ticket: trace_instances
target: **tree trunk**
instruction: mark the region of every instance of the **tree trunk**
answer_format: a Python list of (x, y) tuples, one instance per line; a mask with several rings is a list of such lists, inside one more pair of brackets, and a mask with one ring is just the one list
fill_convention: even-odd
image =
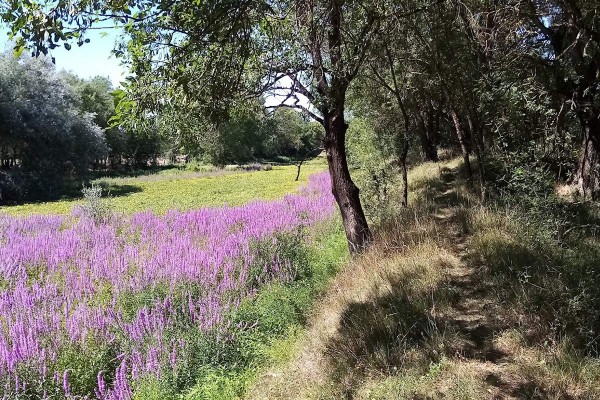
[(419, 121), (419, 129), (421, 148), (423, 159), (425, 161), (433, 161), (437, 162), (438, 160), (437, 144), (435, 142), (435, 137), (434, 133), (427, 127), (431, 124), (426, 125), (422, 115), (419, 113), (418, 117)]
[(600, 123), (597, 116), (580, 116), (580, 120), (583, 126), (584, 134), (581, 153), (579, 163), (578, 170), (575, 176), (574, 182), (581, 196), (585, 199), (597, 199), (600, 192), (600, 186), (599, 165), (600, 159), (599, 155), (600, 139)]
[(398, 91), (397, 93), (397, 100), (403, 116), (404, 120), (404, 127), (403, 136), (399, 134), (398, 139), (402, 138), (403, 142), (400, 152), (399, 158), (401, 169), (403, 184), (403, 188), (402, 205), (404, 208), (408, 207), (408, 173), (407, 160), (410, 143), (409, 137), (410, 125), (410, 119), (403, 102)]
[(408, 180), (407, 159), (409, 147), (409, 143), (406, 137), (405, 138), (400, 156), (400, 163), (402, 175), (403, 185), (403, 190), (402, 205), (404, 208), (408, 207)]
[(437, 113), (437, 120), (433, 104), (431, 101), (429, 101), (427, 111), (427, 131), (426, 131), (428, 147), (428, 157), (430, 161), (439, 161), (438, 156), (438, 148), (437, 148), (439, 128), (439, 113)]
[(359, 190), (351, 178), (348, 166), (345, 147), (345, 138), (348, 125), (344, 122), (343, 113), (329, 116), (325, 120), (325, 147), (332, 184), (332, 191), (340, 210), (350, 251), (353, 254), (359, 253), (366, 248), (372, 239), (372, 234), (369, 228), (359, 197)]
[(455, 126), (456, 132), (464, 162), (465, 171), (469, 180), (472, 179), (473, 174), (471, 165), (470, 160), (468, 148), (467, 148), (465, 135), (460, 120), (456, 111), (453, 107), (450, 112), (451, 112), (451, 116)]
[(295, 181), (298, 181), (300, 176), (301, 171), (301, 167), (304, 161), (304, 159), (302, 159), (297, 166), (297, 175)]
[(482, 201), (486, 199), (486, 190), (485, 169), (485, 165), (483, 143), (482, 137), (478, 129), (475, 124), (474, 120), (469, 112), (467, 117), (468, 121), (469, 128), (474, 146), (475, 151), (477, 159), (478, 175), (480, 187), (480, 197)]

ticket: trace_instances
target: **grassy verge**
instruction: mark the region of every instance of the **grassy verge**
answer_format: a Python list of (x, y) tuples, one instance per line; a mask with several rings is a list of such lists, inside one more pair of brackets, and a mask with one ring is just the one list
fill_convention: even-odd
[(392, 210), (378, 227), (375, 245), (336, 276), (322, 301), (317, 304), (306, 332), (298, 337), (294, 351), (288, 361), (264, 372), (248, 391), (250, 399), (404, 399), (411, 398), (478, 399), (511, 398), (585, 399), (600, 398), (600, 362), (598, 358), (599, 325), (598, 321), (600, 266), (599, 241), (594, 229), (596, 216), (593, 205), (578, 206), (566, 204), (557, 199), (525, 203), (521, 197), (508, 198), (506, 193), (482, 205), (475, 190), (461, 178), (461, 161), (451, 160), (439, 164), (427, 163), (417, 167), (410, 174), (411, 199), (409, 208)]
[[(307, 182), (308, 176), (325, 169), (323, 160), (317, 159), (303, 165), (299, 181), (295, 181), (297, 170), (297, 166), (276, 166), (270, 171), (214, 173), (198, 177), (197, 175), (184, 172), (173, 174), (152, 175), (133, 178), (111, 178), (97, 180), (105, 187), (108, 194), (107, 203), (117, 212), (129, 214), (150, 209), (157, 213), (164, 213), (171, 209), (185, 210), (209, 206), (217, 206), (225, 204), (238, 205), (257, 199), (275, 199), (293, 191)], [(81, 199), (67, 199), (45, 203), (32, 203), (0, 207), (0, 213), (5, 212), (11, 215), (49, 214), (68, 214), (74, 206), (80, 203)]]

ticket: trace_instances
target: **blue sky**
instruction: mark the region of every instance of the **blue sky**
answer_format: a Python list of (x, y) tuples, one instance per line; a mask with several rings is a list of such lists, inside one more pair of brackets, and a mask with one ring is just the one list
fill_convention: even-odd
[[(55, 58), (56, 68), (70, 71), (83, 78), (88, 78), (96, 76), (108, 77), (112, 81), (114, 86), (118, 87), (120, 82), (124, 80), (127, 69), (120, 65), (120, 61), (111, 54), (111, 52), (118, 37), (119, 32), (115, 29), (108, 29), (104, 30), (91, 30), (85, 37), (90, 39), (90, 43), (85, 44), (80, 47), (73, 43), (71, 50), (68, 51), (62, 47), (57, 48), (51, 51), (51, 55)], [(2, 29), (0, 35), (0, 48), (4, 49), (8, 49), (12, 48), (12, 44), (10, 43), (5, 29)], [(102, 32), (105, 32), (106, 36), (102, 37)]]

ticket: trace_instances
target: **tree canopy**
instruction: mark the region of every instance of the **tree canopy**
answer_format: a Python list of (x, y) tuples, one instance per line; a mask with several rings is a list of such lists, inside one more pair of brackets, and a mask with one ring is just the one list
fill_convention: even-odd
[[(330, 173), (351, 251), (360, 251), (372, 239), (357, 187), (374, 187), (365, 182), (353, 183), (346, 148), (353, 149), (352, 168), (361, 169), (361, 160), (374, 165), (368, 157), (357, 157), (355, 143), (346, 144), (348, 124), (355, 120), (371, 126), (355, 138), (370, 132), (372, 145), (379, 149), (385, 168), (374, 168), (384, 175), (398, 166), (404, 175), (404, 204), (408, 202), (406, 173), (412, 152), (427, 160), (438, 160), (438, 147), (453, 147), (461, 153), (467, 174), (478, 184), (483, 199), (491, 188), (487, 181), (511, 182), (523, 164), (571, 183), (584, 198), (597, 198), (599, 190), (600, 111), (598, 107), (599, 41), (598, 1), (568, 0), (455, 0), (356, 1), (352, 0), (242, 1), (73, 1), (13, 2), (4, 6), (2, 17), (10, 26), (18, 54), (26, 47), (35, 55), (49, 54), (58, 46), (86, 45), (88, 30), (113, 24), (124, 30), (124, 41), (114, 49), (131, 68), (131, 76), (119, 97), (116, 120), (129, 131), (162, 132), (159, 136), (170, 137), (171, 152), (214, 154), (211, 161), (248, 158), (267, 154), (266, 142), (277, 152), (295, 152), (320, 136), (296, 132), (298, 114), (276, 112), (272, 121), (262, 120), (260, 98), (276, 95), (283, 101), (266, 108), (292, 108), (323, 126), (322, 144), (327, 154)], [(278, 141), (294, 132), (285, 149)], [(266, 138), (277, 129), (281, 130), (272, 141)], [(96, 111), (96, 122), (102, 124), (102, 113)], [(268, 127), (279, 119), (278, 129)], [(101, 99), (94, 106), (105, 104)]]
[(94, 114), (82, 111), (80, 105), (82, 100), (68, 83), (66, 78), (55, 72), (53, 65), (46, 60), (29, 58), (16, 59), (9, 53), (0, 55), (0, 159), (3, 165), (0, 173), (0, 200), (6, 200), (41, 197), (50, 198), (60, 193), (66, 180), (80, 177), (85, 174), (91, 162), (107, 153), (108, 148), (101, 128), (94, 123)]

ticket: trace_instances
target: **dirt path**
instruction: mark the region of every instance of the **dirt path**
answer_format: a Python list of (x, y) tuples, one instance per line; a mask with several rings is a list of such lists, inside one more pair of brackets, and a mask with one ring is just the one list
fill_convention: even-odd
[[(519, 315), (501, 300), (500, 294), (485, 266), (473, 256), (470, 248), (472, 239), (465, 213), (478, 205), (461, 190), (457, 170), (442, 167), (438, 177), (429, 179), (423, 208), (417, 207), (397, 219), (398, 226), (388, 230), (392, 236), (379, 239), (388, 242), (355, 260), (336, 276), (327, 293), (315, 309), (305, 335), (298, 343), (289, 361), (271, 368), (263, 373), (249, 393), (249, 399), (372, 399), (570, 399), (563, 393), (550, 395), (522, 374), (523, 348), (511, 344), (510, 335), (518, 323)], [(418, 312), (436, 326), (436, 334), (443, 337), (443, 355), (427, 359), (432, 339)], [(370, 397), (387, 378), (396, 379), (399, 387), (380, 397)], [(445, 368), (439, 377), (432, 378), (427, 369), (441, 360)], [(433, 304), (419, 310), (412, 306), (423, 301), (428, 295)], [(399, 339), (411, 336), (414, 340), (399, 345)], [(407, 287), (418, 287), (421, 291), (414, 296)], [(467, 391), (454, 379), (467, 381)]]
[(470, 370), (484, 380), (488, 387), (489, 398), (496, 399), (546, 398), (536, 385), (514, 371), (515, 357), (510, 348), (498, 345), (497, 339), (513, 325), (512, 317), (502, 304), (494, 285), (485, 272), (485, 266), (477, 265), (469, 252), (469, 235), (461, 230), (461, 207), (465, 206), (457, 194), (456, 170), (444, 170), (441, 175), (445, 190), (434, 199), (440, 204), (444, 204), (434, 216), (438, 222), (446, 227), (451, 249), (461, 262), (446, 270), (449, 276), (448, 289), (453, 295), (449, 306), (439, 313), (438, 317), (445, 321), (448, 327), (456, 332), (459, 339), (451, 353), (457, 366)]

